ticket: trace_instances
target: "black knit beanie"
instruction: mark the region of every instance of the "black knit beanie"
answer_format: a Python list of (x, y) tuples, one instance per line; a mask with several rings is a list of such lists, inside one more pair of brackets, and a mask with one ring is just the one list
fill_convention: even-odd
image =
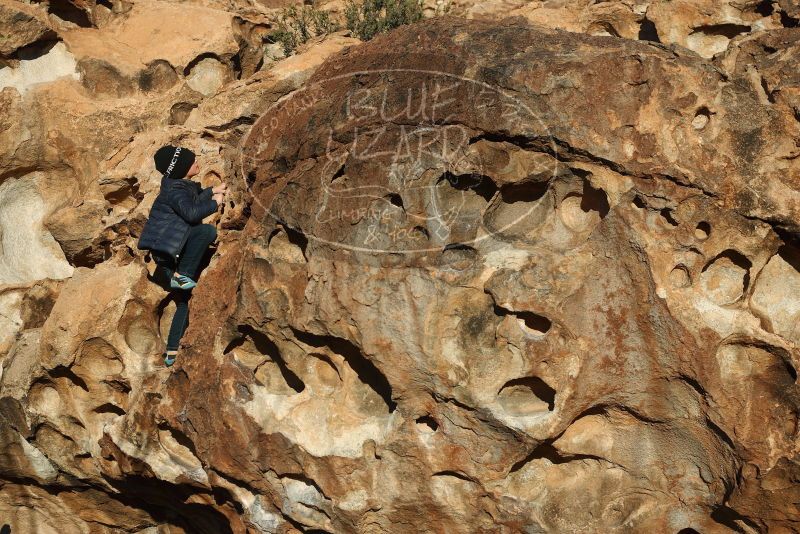
[(168, 145), (160, 148), (155, 154), (154, 159), (156, 169), (166, 177), (177, 179), (185, 177), (195, 160), (195, 155), (190, 149)]

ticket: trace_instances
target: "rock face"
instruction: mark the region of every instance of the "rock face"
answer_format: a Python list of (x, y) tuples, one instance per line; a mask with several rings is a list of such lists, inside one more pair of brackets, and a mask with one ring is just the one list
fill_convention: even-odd
[(0, 58), (4, 59), (13, 55), (21, 48), (54, 35), (47, 22), (43, 13), (24, 4), (8, 0), (3, 0), (0, 4), (0, 20), (4, 29), (0, 35)]
[[(138, 32), (179, 9), (172, 4), (113, 6), (127, 18), (103, 21), (95, 8), (84, 26), (58, 30), (75, 68), (49, 82), (4, 83), (0, 163), (0, 326), (0, 519), (15, 532), (796, 532), (800, 523), (797, 370), (800, 360), (800, 184), (797, 62), (800, 36), (788, 7), (742, 4), (736, 13), (752, 27), (737, 38), (727, 26), (706, 32), (727, 39), (693, 40), (698, 14), (662, 3), (510, 3), (457, 6), (478, 20), (439, 16), (360, 44), (343, 33), (315, 42), (295, 56), (245, 74), (243, 57), (258, 48), (218, 5), (192, 6), (211, 15), (185, 50), (151, 42)], [(225, 179), (234, 191), (224, 211), (210, 220), (221, 229), (215, 255), (192, 297), (190, 323), (176, 367), (166, 370), (158, 360), (174, 306), (152, 262), (134, 247), (159, 185), (149, 159), (166, 142), (188, 145), (199, 155), (204, 186)], [(736, 24), (733, 12), (695, 7), (705, 26)], [(645, 15), (674, 46), (635, 39)], [(91, 45), (107, 35), (125, 36), (106, 53)], [(518, 17), (490, 19), (512, 8)]]

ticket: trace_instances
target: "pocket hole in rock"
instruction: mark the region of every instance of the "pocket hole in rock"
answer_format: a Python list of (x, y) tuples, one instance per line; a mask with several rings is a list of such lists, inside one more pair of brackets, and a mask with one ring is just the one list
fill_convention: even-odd
[(742, 33), (747, 33), (751, 31), (751, 26), (731, 23), (722, 23), (720, 24), (706, 24), (694, 27), (686, 38), (686, 46), (704, 57), (709, 58), (724, 51), (727, 47), (731, 39)]
[(138, 81), (139, 88), (143, 91), (147, 92), (156, 91), (166, 91), (177, 83), (179, 79), (177, 74), (171, 64), (164, 60), (155, 60), (148, 64), (147, 68), (140, 73)]
[(46, 379), (40, 379), (33, 383), (28, 394), (28, 405), (30, 410), (36, 413), (47, 414), (51, 417), (59, 414), (63, 406), (59, 393), (54, 384)]
[(538, 335), (544, 335), (552, 328), (552, 321), (545, 316), (529, 311), (512, 311), (495, 304), (494, 307), (494, 312), (497, 316), (502, 317), (509, 315), (514, 316), (523, 330)]
[(791, 266), (796, 271), (800, 274), (800, 249), (790, 244), (785, 243), (780, 246), (777, 252), (781, 259)]
[(500, 190), (501, 198), (504, 203), (510, 204), (518, 202), (534, 202), (542, 198), (548, 190), (549, 182), (529, 182), (531, 183), (513, 184), (505, 185)]
[(53, 379), (64, 378), (74, 385), (87, 392), (89, 391), (87, 383), (69, 368), (64, 366), (59, 366), (49, 371), (48, 375)]
[(46, 55), (60, 42), (58, 39), (47, 37), (18, 49), (11, 57), (18, 60), (31, 61)]
[(719, 305), (731, 304), (739, 300), (747, 290), (750, 276), (749, 271), (752, 265), (749, 259), (734, 249), (727, 249), (708, 262), (702, 270), (700, 276), (703, 288), (709, 298)]
[(271, 263), (278, 260), (290, 263), (306, 264), (305, 248), (307, 245), (307, 239), (304, 234), (297, 232), (292, 233), (284, 226), (279, 225), (269, 236), (267, 242)]
[(276, 344), (265, 334), (256, 330), (252, 327), (248, 325), (240, 325), (237, 329), (242, 335), (232, 340), (226, 347), (222, 353), (227, 354), (235, 349), (244, 345), (249, 341), (254, 349), (263, 357), (274, 363), (277, 367), (286, 385), (297, 393), (301, 392), (305, 389), (305, 385), (301, 379), (290, 369), (289, 369)]
[(772, 0), (763, 0), (755, 7), (755, 12), (759, 14), (763, 17), (767, 17), (771, 16), (774, 12), (774, 8), (772, 4)]
[(540, 378), (536, 377), (522, 377), (507, 382), (498, 393), (498, 400), (505, 410), (514, 415), (525, 415), (554, 410), (556, 391)]
[(621, 37), (618, 31), (610, 22), (606, 21), (598, 21), (591, 24), (587, 30), (590, 35), (603, 36), (611, 36), (619, 38)]
[(701, 130), (707, 125), (710, 120), (710, 116), (711, 114), (708, 108), (704, 106), (699, 109), (696, 113), (692, 121), (692, 126), (697, 130)]
[(132, 387), (126, 378), (107, 378), (102, 380), (100, 382), (114, 390), (126, 395), (132, 391)]
[(520, 471), (533, 461), (541, 459), (546, 459), (552, 464), (563, 464), (569, 461), (568, 459), (563, 457), (559, 451), (549, 442), (543, 442), (538, 445), (524, 458), (515, 463), (510, 469), (510, 473), (515, 473)]
[(288, 236), (289, 242), (299, 247), (302, 252), (303, 256), (307, 260), (306, 252), (309, 240), (307, 236), (301, 231), (290, 227), (284, 224), (283, 226)]
[(497, 191), (497, 186), (493, 180), (487, 176), (479, 174), (472, 174), (456, 175), (448, 171), (441, 176), (440, 181), (445, 178), (451, 186), (456, 189), (462, 191), (471, 190), (488, 202), (492, 199)]
[(416, 420), (416, 424), (419, 430), (426, 433), (433, 433), (437, 431), (439, 426), (438, 422), (432, 417), (428, 415), (417, 418)]
[(158, 430), (161, 432), (166, 432), (179, 445), (186, 448), (195, 458), (198, 454), (194, 442), (183, 432), (164, 423), (158, 424)]
[(96, 413), (108, 413), (117, 415), (121, 416), (126, 414), (126, 411), (120, 407), (115, 405), (111, 403), (106, 403), (102, 405), (97, 407), (93, 411)]
[(104, 195), (105, 200), (113, 205), (117, 205), (131, 198), (135, 202), (139, 195), (139, 185), (137, 179), (134, 177), (130, 177), (125, 180), (123, 185), (119, 189), (110, 192)]
[(640, 27), (638, 35), (638, 39), (641, 40), (654, 42), (661, 43), (655, 24), (650, 20), (644, 17), (640, 23)]
[(536, 314), (532, 312), (516, 312), (515, 314), (525, 327), (539, 334), (545, 334), (550, 330), (552, 323), (549, 319), (541, 315)]
[(472, 478), (465, 474), (461, 472), (452, 470), (446, 470), (433, 473), (432, 477), (440, 477), (457, 479), (463, 481), (474, 483), (475, 482)]
[(669, 275), (670, 284), (671, 284), (673, 288), (683, 288), (687, 287), (691, 285), (691, 279), (687, 268), (682, 265), (678, 265), (672, 269)]
[(152, 311), (138, 301), (133, 300), (128, 303), (118, 325), (118, 329), (123, 335), (125, 341), (129, 348), (136, 353), (143, 356), (152, 353), (158, 342), (159, 334), (157, 330), (158, 326), (152, 318)]
[(484, 226), (489, 232), (514, 239), (535, 240), (539, 238), (538, 228), (546, 222), (555, 210), (555, 194), (548, 182), (535, 182), (518, 184), (504, 185), (484, 211), (482, 217)]
[(401, 196), (397, 193), (390, 193), (383, 198), (387, 199), (392, 205), (404, 210), (404, 204)]
[(571, 230), (575, 232), (584, 232), (594, 227), (602, 219), (606, 216), (609, 210), (609, 204), (605, 192), (600, 189), (596, 189), (591, 186), (588, 180), (584, 180), (582, 193), (569, 193), (562, 200), (558, 209), (562, 222)]
[(419, 226), (415, 226), (412, 230), (417, 233), (419, 234), (426, 239), (430, 239), (430, 234), (428, 230), (422, 226), (417, 225)]
[(468, 245), (457, 243), (452, 243), (445, 246), (442, 253), (442, 265), (457, 270), (464, 270), (474, 265), (477, 257), (477, 250)]
[(361, 382), (369, 387), (385, 405), (389, 413), (394, 412), (397, 406), (396, 402), (392, 400), (392, 388), (387, 378), (373, 362), (368, 359), (358, 346), (346, 339), (331, 335), (321, 335), (303, 331), (292, 328), (292, 332), (299, 341), (313, 347), (326, 347), (336, 354), (340, 355), (356, 374)]
[(584, 180), (584, 187), (582, 197), (581, 208), (584, 212), (593, 211), (597, 212), (602, 220), (610, 210), (610, 206), (607, 195), (604, 190), (592, 186), (588, 180)]
[(675, 220), (672, 215), (672, 210), (665, 208), (659, 211), (662, 218), (665, 222), (671, 226), (676, 227), (680, 224)]
[(187, 120), (193, 110), (198, 105), (190, 102), (178, 102), (171, 107), (169, 114), (168, 124), (175, 125), (183, 125)]
[(64, 21), (73, 23), (80, 27), (88, 28), (93, 27), (87, 12), (67, 0), (50, 0), (47, 6), (48, 12)]
[(328, 182), (332, 184), (335, 181), (345, 175), (345, 164), (342, 164), (337, 170), (331, 178), (330, 182)]
[(709, 223), (705, 221), (700, 221), (695, 230), (695, 237), (700, 240), (704, 240), (708, 238), (711, 231), (711, 227)]
[(337, 387), (342, 381), (339, 370), (332, 360), (326, 355), (318, 353), (311, 353), (308, 361), (309, 371), (315, 380), (319, 382), (321, 386), (330, 389)]

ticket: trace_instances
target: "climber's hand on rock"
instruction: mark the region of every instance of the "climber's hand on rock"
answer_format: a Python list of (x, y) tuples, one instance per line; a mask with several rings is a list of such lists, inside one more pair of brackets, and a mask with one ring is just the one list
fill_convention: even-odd
[(224, 194), (222, 193), (218, 193), (211, 196), (217, 202), (218, 208), (222, 208), (221, 207), (224, 203)]
[(216, 186), (212, 188), (212, 193), (215, 195), (219, 194), (223, 194), (227, 192), (227, 184), (223, 183), (221, 184)]

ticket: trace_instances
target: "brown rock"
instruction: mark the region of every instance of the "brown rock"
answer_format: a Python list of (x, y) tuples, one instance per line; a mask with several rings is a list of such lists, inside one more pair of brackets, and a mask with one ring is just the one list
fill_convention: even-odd
[(45, 39), (51, 39), (56, 36), (49, 24), (43, 11), (24, 3), (11, 0), (1, 0), (0, 5), (0, 58), (7, 58), (11, 56), (21, 48)]
[(753, 2), (734, 2), (720, 7), (716, 2), (694, 2), (682, 0), (678, 2), (659, 1), (651, 3), (647, 9), (647, 17), (655, 24), (660, 38), (665, 42), (675, 43), (688, 48), (707, 58), (725, 51), (732, 39), (739, 35), (746, 34), (752, 31), (782, 28), (778, 14), (767, 14), (762, 12), (763, 3)]
[[(106, 24), (101, 32), (93, 28), (80, 28), (65, 32), (63, 36), (71, 51), (78, 59), (84, 83), (90, 90), (99, 94), (113, 96), (125, 96), (137, 90), (148, 92), (165, 90), (176, 84), (179, 75), (186, 75), (192, 88), (204, 94), (216, 89), (231, 77), (230, 59), (238, 50), (231, 14), (221, 11), (188, 4), (175, 5), (158, 1), (136, 2), (130, 11)], [(192, 24), (186, 24), (186, 20), (193, 20)], [(207, 66), (212, 61), (214, 68)]]
[(249, 79), (236, 82), (227, 87), (225, 91), (214, 97), (206, 99), (190, 114), (185, 124), (189, 127), (207, 127), (217, 130), (222, 130), (235, 126), (236, 121), (250, 123), (260, 116), (279, 98), (300, 87), (325, 59), (346, 47), (361, 42), (353, 38), (335, 35), (321, 41), (306, 51), (301, 50), (296, 54), (275, 64), (272, 68), (257, 73)]
[[(309, 527), (338, 531), (367, 530), (363, 513), (389, 531), (424, 531), (434, 522), (445, 531), (492, 531), (502, 525), (510, 531), (721, 530), (723, 525), (782, 525), (765, 500), (748, 500), (744, 493), (780, 462), (794, 463), (797, 351), (791, 340), (763, 327), (757, 313), (787, 317), (789, 303), (769, 295), (781, 225), (794, 232), (796, 184), (778, 194), (765, 187), (747, 202), (740, 192), (752, 175), (767, 178), (779, 162), (755, 148), (796, 128), (787, 112), (766, 107), (747, 83), (732, 88), (700, 59), (644, 44), (535, 30), (520, 22), (468, 23), (445, 18), (398, 31), (332, 58), (296, 94), (256, 122), (243, 149), (243, 176), (253, 176), (254, 210), (240, 242), (227, 242), (196, 296), (193, 319), (216, 317), (215, 327), (189, 332), (190, 356), (168, 386), (163, 415), (176, 425), (184, 412), (194, 428), (221, 428), (206, 412), (209, 390), (223, 412), (246, 414), (231, 428), (226, 449), (205, 437), (216, 432), (189, 432), (203, 463), (227, 467), (226, 479), (243, 481), (239, 491), (269, 496), (282, 515)], [(741, 116), (746, 110), (753, 146), (744, 146)], [(489, 81), (514, 93), (469, 91)], [(745, 462), (757, 466), (748, 482), (737, 482)], [(422, 101), (449, 82), (448, 99)], [(201, 362), (213, 361), (220, 371), (211, 382)], [(747, 299), (757, 278), (755, 302), (766, 302), (751, 310)], [(398, 54), (415, 42), (425, 54)], [(277, 479), (253, 477), (263, 470), (275, 471)], [(490, 55), (494, 71), (479, 68)]]
[[(584, 0), (565, 2), (540, 1), (525, 3), (513, 10), (508, 14), (523, 16), (535, 24), (576, 32), (597, 35), (606, 35), (636, 39), (639, 34), (646, 6), (639, 2), (588, 2)], [(477, 4), (470, 11), (470, 15), (474, 17), (480, 12), (481, 5)], [(495, 17), (502, 16), (498, 12)]]
[[(34, 78), (0, 92), (0, 269), (0, 511), (14, 531), (137, 532), (791, 532), (797, 523), (798, 314), (800, 205), (796, 144), (795, 35), (786, 6), (739, 1), (723, 7), (675, 2), (532, 2), (522, 6), (504, 1), (455, 6), (472, 21), (444, 16), (360, 44), (343, 33), (311, 42), (296, 55), (258, 68), (259, 29), (240, 24), (268, 25), (271, 12), (230, 2), (204, 2), (202, 7), (149, 2), (114, 10), (98, 28), (62, 27), (65, 43), (48, 61), (72, 57), (82, 80)], [(188, 331), (175, 369), (163, 368), (159, 358), (173, 308), (152, 261), (134, 247), (159, 185), (151, 154), (166, 142), (187, 146), (197, 153), (203, 186), (226, 181), (232, 187), (224, 211), (207, 219), (220, 229), (216, 253), (194, 292)], [(634, 40), (650, 22), (662, 44)], [(197, 26), (175, 22), (187, 10)], [(511, 9), (521, 17), (493, 21)], [(165, 27), (175, 38), (153, 39)]]

